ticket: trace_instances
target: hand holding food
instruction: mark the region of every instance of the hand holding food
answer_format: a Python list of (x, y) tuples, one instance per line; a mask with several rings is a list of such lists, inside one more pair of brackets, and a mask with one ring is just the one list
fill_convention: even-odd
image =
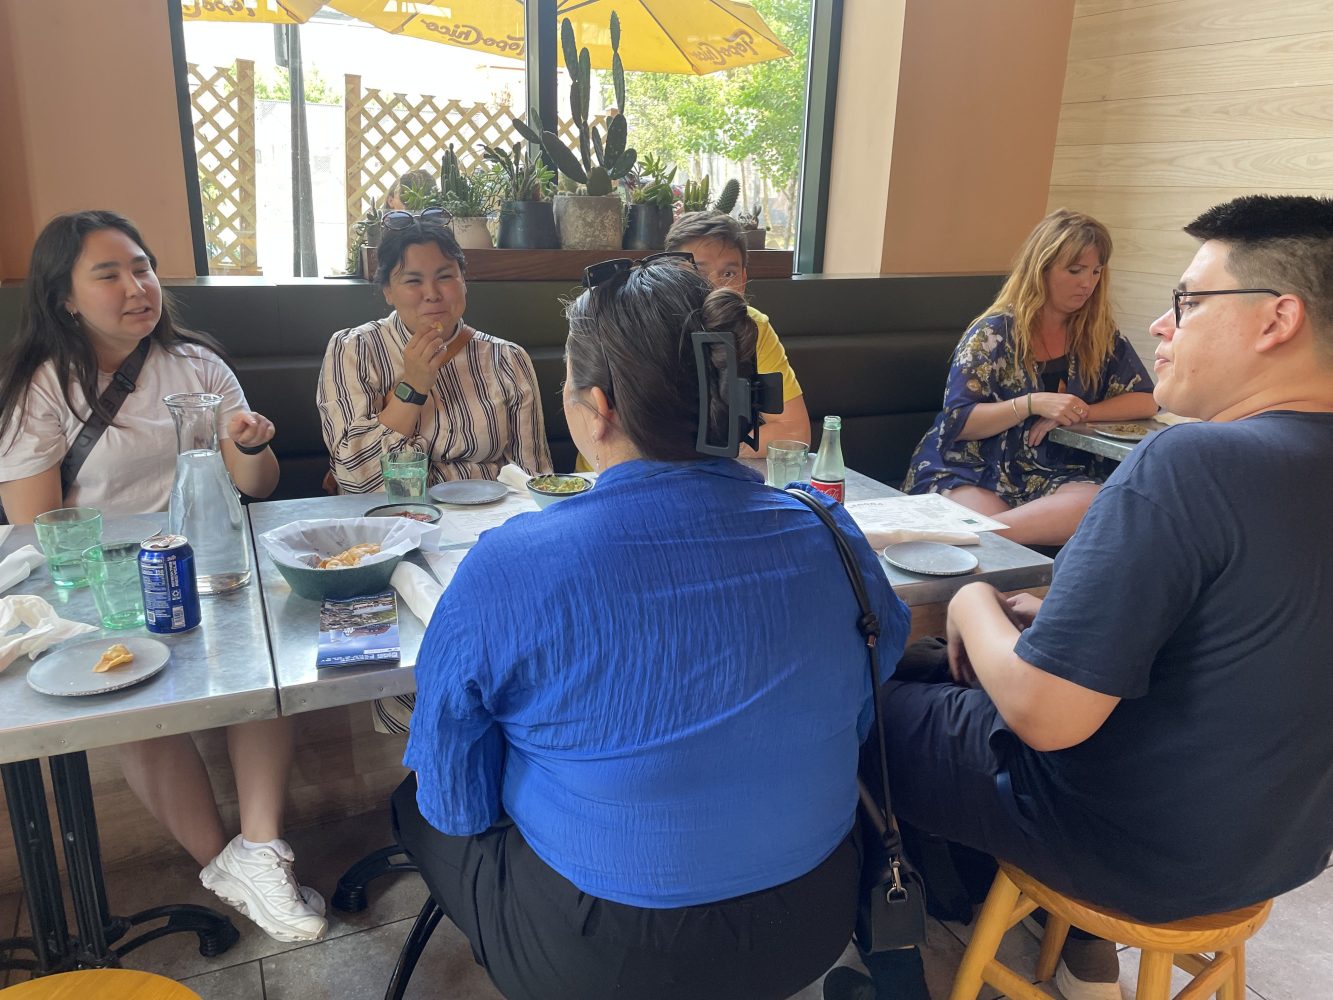
[(419, 392), (428, 393), (438, 371), (455, 356), (471, 338), (472, 329), (464, 326), (456, 335), (442, 322), (436, 321), (416, 331), (403, 350), (403, 380)]
[(93, 668), (93, 672), (104, 673), (133, 661), (134, 655), (123, 644), (117, 643), (107, 649)]
[(316, 568), (323, 569), (349, 568), (359, 565), (362, 558), (379, 553), (381, 546), (376, 543), (360, 543), (332, 557), (320, 560)]

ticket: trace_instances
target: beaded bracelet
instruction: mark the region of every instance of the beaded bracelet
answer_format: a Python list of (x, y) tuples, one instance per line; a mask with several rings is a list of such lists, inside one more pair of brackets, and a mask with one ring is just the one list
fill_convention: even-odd
[(257, 446), (246, 446), (234, 441), (232, 442), (240, 453), (251, 456), (260, 454), (269, 447), (269, 443), (265, 443)]

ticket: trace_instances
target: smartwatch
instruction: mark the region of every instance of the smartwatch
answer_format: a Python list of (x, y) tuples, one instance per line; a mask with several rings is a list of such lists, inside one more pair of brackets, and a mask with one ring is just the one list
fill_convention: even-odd
[(428, 396), (417, 391), (405, 381), (399, 381), (393, 391), (393, 395), (398, 399), (407, 403), (417, 405), (423, 404), (427, 401)]

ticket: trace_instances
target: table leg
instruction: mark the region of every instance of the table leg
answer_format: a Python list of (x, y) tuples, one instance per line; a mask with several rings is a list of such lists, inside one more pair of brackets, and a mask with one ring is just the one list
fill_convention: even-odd
[(17, 950), (31, 951), (33, 959), (9, 958), (0, 967), (27, 969), (39, 975), (59, 971), (68, 967), (72, 956), (62, 892), (40, 764), (34, 759), (0, 765), (31, 929), (31, 937), (0, 942), (0, 949), (12, 953)]
[[(119, 965), (120, 957), (149, 941), (171, 933), (190, 932), (198, 934), (200, 954), (209, 957), (223, 953), (233, 945), (240, 935), (227, 917), (209, 908), (188, 904), (173, 904), (150, 908), (125, 918), (110, 915), (104, 879), (94, 802), (85, 752), (50, 757), (50, 765), (72, 894), (81, 937), (79, 964), (99, 967)], [(110, 946), (124, 936), (132, 926), (164, 918), (167, 922), (115, 947)]]

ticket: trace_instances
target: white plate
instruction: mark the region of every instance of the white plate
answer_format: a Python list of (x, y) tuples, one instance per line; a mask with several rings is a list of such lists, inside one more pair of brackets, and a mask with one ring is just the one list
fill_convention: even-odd
[[(101, 694), (126, 688), (146, 680), (162, 671), (170, 656), (170, 649), (160, 641), (142, 636), (116, 636), (111, 632), (70, 646), (63, 646), (42, 656), (33, 663), (26, 676), (30, 687), (43, 694), (59, 696), (77, 696)], [(107, 648), (117, 643), (124, 645), (135, 657), (129, 664), (101, 673), (94, 673), (93, 668)]]
[(509, 489), (503, 483), (487, 480), (460, 480), (433, 485), (428, 491), (431, 498), (441, 503), (456, 505), (479, 505), (491, 503), (502, 499), (509, 494)]
[(911, 541), (897, 543), (884, 548), (881, 555), (892, 565), (906, 571), (919, 574), (949, 576), (965, 574), (978, 566), (976, 555), (954, 546), (937, 542)]

